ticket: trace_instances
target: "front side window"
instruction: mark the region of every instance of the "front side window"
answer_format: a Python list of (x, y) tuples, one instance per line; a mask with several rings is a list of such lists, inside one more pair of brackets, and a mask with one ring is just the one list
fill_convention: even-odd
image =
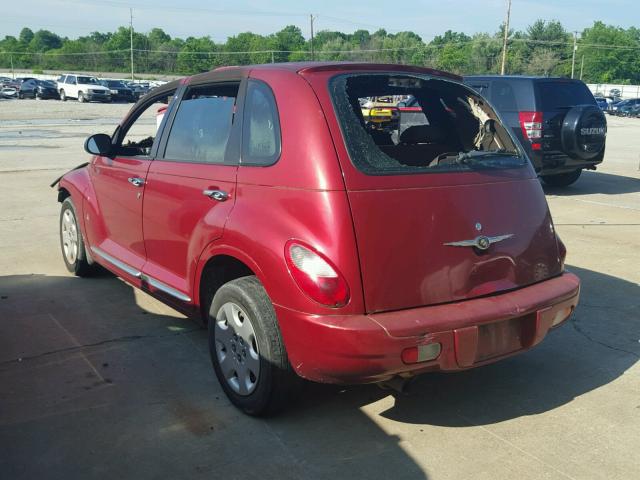
[[(335, 110), (351, 161), (361, 172), (372, 175), (385, 175), (461, 171), (489, 168), (517, 168), (526, 164), (526, 158), (521, 155), (513, 140), (501, 123), (496, 114), (480, 95), (469, 88), (452, 81), (407, 74), (362, 73), (339, 75), (330, 80), (329, 88)], [(407, 101), (419, 108), (407, 108)]]
[(162, 95), (150, 100), (148, 104), (136, 112), (136, 117), (123, 133), (124, 137), (117, 148), (117, 154), (120, 156), (133, 157), (149, 157), (152, 147), (156, 139), (157, 131), (168, 105), (174, 98), (175, 91), (169, 91)]
[(276, 162), (280, 154), (280, 130), (278, 114), (275, 99), (271, 90), (266, 84), (258, 81), (250, 81), (247, 92), (245, 106), (242, 147), (242, 163), (256, 165), (270, 165)]
[(237, 83), (193, 88), (187, 91), (180, 103), (168, 137), (164, 157), (168, 160), (201, 163), (223, 164), (225, 160), (226, 149), (231, 132), (231, 128), (234, 120), (235, 107), (238, 88)]

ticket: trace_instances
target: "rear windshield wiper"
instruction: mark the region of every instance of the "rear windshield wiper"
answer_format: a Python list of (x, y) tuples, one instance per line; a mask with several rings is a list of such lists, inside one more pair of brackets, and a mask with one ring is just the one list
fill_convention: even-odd
[(503, 149), (487, 151), (451, 152), (448, 152), (440, 155), (437, 159), (437, 164), (455, 164), (468, 166), (481, 164), (486, 158), (507, 157), (521, 159), (520, 153), (513, 151), (507, 151)]
[(520, 156), (517, 152), (511, 151), (507, 151), (500, 149), (501, 150), (483, 151), (479, 151), (459, 152), (455, 159), (456, 163), (463, 164), (470, 164), (475, 162), (475, 161), (490, 157), (513, 157), (520, 158)]

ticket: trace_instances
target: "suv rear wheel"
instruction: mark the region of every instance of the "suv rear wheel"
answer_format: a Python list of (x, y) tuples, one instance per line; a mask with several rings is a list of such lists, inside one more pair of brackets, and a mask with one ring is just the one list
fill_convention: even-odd
[(542, 175), (541, 177), (545, 184), (555, 187), (565, 187), (570, 185), (576, 182), (580, 176), (582, 171), (581, 168), (573, 171), (559, 174), (551, 175)]
[(234, 405), (250, 415), (266, 415), (275, 413), (285, 406), (302, 381), (293, 371), (289, 363), (272, 304), (261, 283), (255, 276), (247, 276), (228, 282), (217, 291), (210, 306), (208, 327), (210, 357), (217, 377), (224, 391)]
[(65, 89), (61, 89), (59, 93), (60, 97), (60, 100), (64, 102), (65, 101), (67, 100), (66, 94), (64, 90)]

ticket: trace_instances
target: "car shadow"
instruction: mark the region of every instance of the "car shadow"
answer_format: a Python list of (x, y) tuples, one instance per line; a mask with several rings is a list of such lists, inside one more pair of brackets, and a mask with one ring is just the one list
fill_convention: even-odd
[[(485, 367), (451, 374), (426, 374), (415, 379), (403, 394), (370, 385), (344, 387), (309, 383), (287, 411), (274, 418), (258, 419), (242, 415), (227, 401), (212, 372), (207, 353), (207, 333), (195, 323), (179, 317), (151, 311), (132, 288), (117, 278), (105, 275), (90, 279), (36, 275), (0, 276), (0, 370), (0, 458), (4, 473), (15, 478), (89, 478), (97, 472), (102, 477), (133, 467), (126, 459), (135, 458), (136, 468), (152, 477), (209, 478), (223, 465), (229, 478), (248, 478), (259, 470), (265, 478), (427, 478), (428, 459), (418, 464), (400, 442), (405, 439), (380, 426), (388, 420), (401, 424), (461, 427), (493, 424), (553, 410), (620, 377), (640, 359), (639, 285), (622, 279), (578, 267), (567, 267), (582, 279), (581, 301), (572, 318), (531, 351)], [(250, 474), (245, 458), (252, 458)]]
[(637, 178), (594, 171), (583, 170), (579, 179), (573, 184), (567, 187), (554, 187), (546, 185), (542, 182), (543, 189), (546, 195), (567, 196), (594, 194), (616, 195), (620, 194), (640, 192), (640, 179)]
[[(456, 427), (493, 424), (524, 416), (540, 414), (562, 406), (579, 396), (604, 386), (620, 377), (640, 359), (640, 288), (637, 284), (602, 273), (575, 267), (567, 267), (582, 280), (581, 299), (578, 307), (568, 322), (550, 334), (540, 345), (530, 351), (488, 366), (456, 373), (426, 374), (416, 378), (404, 393), (394, 393), (392, 405), (379, 414), (384, 417), (399, 422)], [(351, 397), (347, 409), (354, 405), (366, 405), (390, 394), (373, 386), (342, 389), (340, 397)], [(317, 387), (303, 399), (306, 404), (292, 421), (304, 421), (305, 411), (325, 408), (321, 405), (336, 393), (328, 389), (319, 396)]]
[[(41, 275), (0, 276), (0, 463), (3, 475), (14, 479), (57, 478), (217, 478), (223, 470), (225, 478), (263, 478), (285, 479), (344, 478), (390, 478), (427, 479), (425, 472), (401, 446), (399, 437), (387, 433), (358, 407), (372, 400), (370, 386), (352, 390), (346, 402), (340, 388), (311, 384), (302, 403), (274, 418), (262, 419), (243, 415), (227, 400), (213, 373), (208, 354), (207, 332), (199, 324), (169, 310), (114, 276), (104, 273), (91, 278)], [(315, 398), (324, 398), (324, 406), (314, 412), (311, 406)]]

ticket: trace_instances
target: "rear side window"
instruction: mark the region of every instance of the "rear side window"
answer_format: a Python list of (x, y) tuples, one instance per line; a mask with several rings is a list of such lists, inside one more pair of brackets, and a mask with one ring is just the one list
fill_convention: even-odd
[(271, 90), (267, 85), (260, 81), (250, 80), (248, 86), (245, 103), (242, 142), (242, 163), (254, 165), (270, 165), (276, 162), (280, 155), (281, 143), (280, 127), (277, 108), (274, 96)]
[(164, 157), (169, 160), (200, 163), (224, 164), (226, 150), (233, 122), (238, 88), (238, 84), (226, 84), (222, 85), (192, 88), (187, 92), (180, 103), (168, 137)]
[[(362, 172), (371, 175), (384, 175), (466, 171), (483, 168), (513, 168), (522, 166), (527, 161), (520, 154), (512, 139), (500, 122), (495, 113), (482, 97), (469, 88), (454, 82), (427, 77), (405, 74), (363, 73), (338, 75), (330, 81), (329, 87), (336, 114), (351, 161)], [(419, 108), (406, 108), (407, 101)]]
[(558, 108), (571, 107), (577, 105), (596, 105), (595, 99), (589, 89), (584, 83), (578, 82), (556, 81), (550, 82), (541, 81), (536, 83), (539, 102), (543, 111), (550, 111)]
[(501, 112), (511, 112), (518, 111), (518, 106), (515, 93), (510, 83), (498, 80), (493, 82), (491, 98), (494, 107)]

